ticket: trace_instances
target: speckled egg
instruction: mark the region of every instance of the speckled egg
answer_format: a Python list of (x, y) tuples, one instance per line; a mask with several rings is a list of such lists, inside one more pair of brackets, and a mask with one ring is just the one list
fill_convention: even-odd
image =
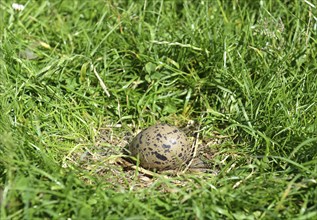
[(191, 155), (191, 146), (184, 132), (180, 131), (177, 127), (166, 124), (158, 124), (149, 127), (139, 133), (132, 141), (129, 146), (129, 150), (132, 156), (139, 157), (140, 165), (145, 168), (150, 169), (160, 170), (175, 169), (179, 168), (182, 164), (188, 161)]

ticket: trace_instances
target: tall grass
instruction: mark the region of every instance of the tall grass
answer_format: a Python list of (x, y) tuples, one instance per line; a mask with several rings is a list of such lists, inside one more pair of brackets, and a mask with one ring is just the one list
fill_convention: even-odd
[[(26, 8), (21, 11), (14, 10), (10, 1), (0, 3), (1, 17), (0, 102), (2, 113), (0, 117), (0, 185), (1, 219), (235, 219), (316, 219), (317, 181), (317, 106), (316, 50), (317, 46), (317, 6), (314, 2), (295, 0), (291, 2), (279, 0), (257, 1), (162, 1), (62, 1), (20, 1)], [(170, 123), (189, 130), (188, 135), (199, 133), (198, 145), (204, 149), (210, 168), (219, 173), (215, 176), (207, 173), (147, 176), (134, 170), (126, 170), (120, 160), (122, 149), (139, 130), (159, 121)]]

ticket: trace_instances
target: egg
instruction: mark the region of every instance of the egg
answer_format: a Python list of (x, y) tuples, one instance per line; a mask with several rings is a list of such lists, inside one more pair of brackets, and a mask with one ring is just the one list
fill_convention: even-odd
[(142, 167), (153, 170), (163, 170), (176, 169), (180, 167), (190, 159), (191, 155), (191, 145), (186, 136), (185, 133), (178, 129), (177, 127), (166, 124), (156, 124), (145, 129), (138, 134), (132, 141), (129, 145), (129, 149), (131, 156), (139, 158), (139, 162)]

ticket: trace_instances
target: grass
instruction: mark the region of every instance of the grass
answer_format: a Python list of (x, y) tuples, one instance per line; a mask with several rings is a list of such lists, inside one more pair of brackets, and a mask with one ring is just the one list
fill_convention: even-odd
[[(0, 219), (315, 219), (317, 215), (317, 117), (317, 55), (317, 5), (310, 1), (295, 0), (290, 2), (279, 0), (255, 1), (164, 1), (160, 0), (146, 1), (60, 1), (29, 1), (20, 1), (26, 8), (21, 11), (13, 10), (11, 1), (1, 1), (1, 63), (0, 102), (2, 113), (0, 117)], [(125, 168), (121, 161), (122, 149), (139, 130), (160, 121), (176, 125), (186, 130), (192, 141), (199, 134), (198, 145), (205, 149), (210, 168), (218, 172), (216, 176), (209, 173), (149, 176)]]

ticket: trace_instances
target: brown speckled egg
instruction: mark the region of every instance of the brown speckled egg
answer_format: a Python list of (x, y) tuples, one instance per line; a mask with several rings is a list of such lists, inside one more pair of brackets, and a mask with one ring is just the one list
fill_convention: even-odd
[(176, 169), (189, 160), (191, 155), (191, 146), (184, 132), (180, 131), (177, 127), (166, 124), (158, 124), (149, 127), (139, 133), (132, 141), (129, 146), (129, 150), (134, 157), (139, 157), (140, 165), (145, 168), (159, 170)]

